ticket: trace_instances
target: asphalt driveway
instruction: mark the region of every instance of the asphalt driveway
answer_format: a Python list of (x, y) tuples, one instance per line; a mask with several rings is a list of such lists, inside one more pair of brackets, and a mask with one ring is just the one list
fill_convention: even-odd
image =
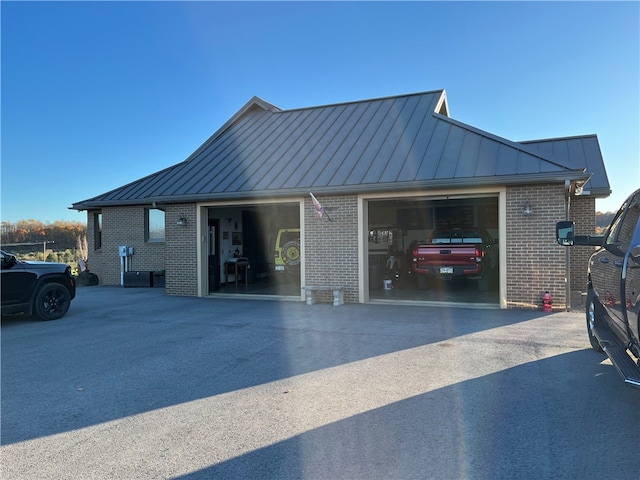
[(162, 290), (101, 287), (81, 287), (68, 315), (59, 321), (43, 322), (21, 317), (2, 318), (1, 478), (7, 479), (157, 479), (161, 478), (360, 479), (497, 479), (639, 478), (638, 433), (640, 429), (640, 391), (624, 386), (611, 364), (589, 347), (582, 313), (553, 313), (381, 305), (307, 306), (303, 303), (238, 299), (167, 297)]

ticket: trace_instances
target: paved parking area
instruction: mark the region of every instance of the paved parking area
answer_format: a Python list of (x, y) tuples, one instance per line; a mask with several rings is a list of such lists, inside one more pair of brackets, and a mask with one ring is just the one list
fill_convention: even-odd
[(610, 363), (589, 348), (582, 313), (553, 313), (382, 305), (307, 306), (302, 303), (238, 299), (169, 297), (157, 289), (102, 287), (81, 287), (67, 317), (51, 323), (16, 317), (2, 319), (2, 358), (1, 475), (2, 479), (240, 479), (249, 478), (272, 479), (569, 479), (612, 478), (637, 480), (640, 467), (638, 436), (640, 429), (640, 391), (624, 386)]

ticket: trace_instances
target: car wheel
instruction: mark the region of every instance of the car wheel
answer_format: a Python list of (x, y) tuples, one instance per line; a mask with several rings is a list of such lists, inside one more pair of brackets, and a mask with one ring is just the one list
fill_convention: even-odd
[(37, 317), (42, 320), (55, 320), (60, 318), (66, 314), (70, 306), (71, 296), (66, 287), (57, 283), (48, 283), (41, 287), (36, 296), (34, 308), (34, 312)]
[(603, 321), (600, 317), (599, 303), (592, 289), (590, 289), (587, 296), (586, 313), (586, 321), (588, 334), (590, 343), (593, 349), (599, 352), (603, 351), (597, 339), (593, 333), (593, 329)]

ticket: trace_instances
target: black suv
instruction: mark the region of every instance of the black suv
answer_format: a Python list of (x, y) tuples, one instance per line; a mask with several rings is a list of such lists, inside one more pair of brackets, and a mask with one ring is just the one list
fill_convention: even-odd
[(75, 280), (68, 265), (60, 263), (44, 262), (30, 262), (18, 260), (14, 255), (1, 251), (1, 296), (2, 314), (21, 313), (35, 316), (42, 320), (57, 320), (66, 314), (76, 293)]

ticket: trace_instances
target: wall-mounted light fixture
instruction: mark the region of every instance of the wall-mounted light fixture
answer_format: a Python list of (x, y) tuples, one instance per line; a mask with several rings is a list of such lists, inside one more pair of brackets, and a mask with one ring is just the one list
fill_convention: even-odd
[(531, 216), (533, 213), (533, 209), (530, 203), (528, 202), (526, 202), (523, 206), (522, 211), (524, 216)]
[(176, 220), (176, 225), (181, 226), (186, 226), (187, 222), (186, 218), (185, 217), (181, 215), (177, 221)]

